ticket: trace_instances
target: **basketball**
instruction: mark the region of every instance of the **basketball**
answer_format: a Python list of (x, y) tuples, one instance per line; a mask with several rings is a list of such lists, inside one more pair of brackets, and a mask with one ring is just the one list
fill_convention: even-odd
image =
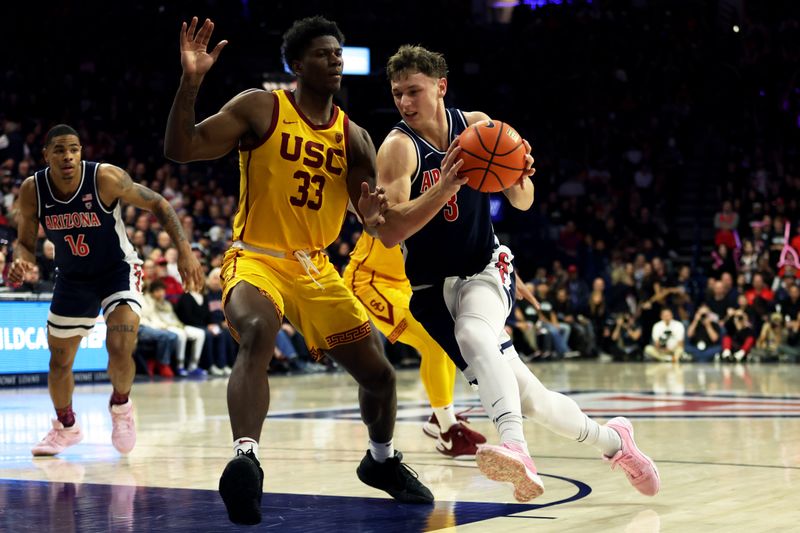
[(502, 121), (486, 120), (471, 125), (458, 136), (461, 149), (459, 156), (464, 162), (459, 172), (459, 176), (467, 176), (470, 180), (466, 183), (472, 188), (482, 192), (499, 192), (512, 186), (518, 181), (524, 171), (526, 150), (521, 137), (514, 128)]

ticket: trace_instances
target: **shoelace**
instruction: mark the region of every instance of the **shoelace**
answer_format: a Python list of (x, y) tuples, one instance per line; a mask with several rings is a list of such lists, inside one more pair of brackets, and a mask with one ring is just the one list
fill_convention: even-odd
[(55, 428), (50, 430), (42, 442), (58, 445), (62, 445), (66, 437), (63, 430), (55, 429)]
[(626, 473), (630, 474), (634, 478), (639, 478), (642, 474), (641, 470), (638, 470), (632, 466), (626, 460), (634, 457), (630, 454), (620, 454), (618, 458), (612, 460), (611, 466), (612, 470), (615, 470), (618, 464)]
[(398, 458), (398, 467), (396, 470), (397, 479), (402, 481), (404, 477), (403, 473), (407, 473), (416, 480), (419, 476), (417, 472), (413, 468), (406, 464), (401, 462)]
[(124, 414), (117, 413), (113, 413), (113, 418), (116, 423), (117, 421), (117, 429), (122, 431), (129, 432), (132, 426), (132, 420)]
[(306, 273), (319, 288), (324, 289), (324, 288), (311, 273), (313, 271), (315, 274), (320, 275), (320, 273), (316, 266), (313, 263), (307, 253), (303, 250), (297, 250), (293, 252), (293, 255), (301, 265), (304, 269)]

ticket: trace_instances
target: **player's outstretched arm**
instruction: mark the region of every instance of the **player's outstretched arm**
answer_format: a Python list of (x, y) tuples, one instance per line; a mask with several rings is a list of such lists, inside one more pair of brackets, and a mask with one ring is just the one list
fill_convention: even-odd
[(198, 290), (203, 287), (203, 279), (204, 275), (201, 265), (191, 250), (191, 244), (188, 240), (179, 221), (177, 214), (163, 196), (142, 185), (134, 183), (128, 173), (116, 166), (104, 164), (98, 170), (98, 190), (101, 200), (106, 205), (110, 205), (117, 200), (130, 204), (153, 213), (161, 225), (171, 238), (179, 253), (178, 267), (185, 290)]
[(8, 271), (9, 282), (13, 287), (23, 282), (24, 274), (36, 264), (35, 250), (39, 227), (38, 212), (35, 178), (31, 176), (26, 179), (21, 186), (17, 203), (17, 213), (16, 213), (18, 236), (16, 244), (13, 249), (14, 259)]
[(450, 146), (442, 162), (439, 181), (414, 200), (410, 200), (411, 179), (417, 165), (415, 149), (411, 140), (404, 134), (397, 132), (391, 132), (378, 151), (377, 163), (378, 167), (378, 186), (385, 190), (388, 206), (384, 214), (385, 222), (376, 229), (384, 246), (393, 247), (418, 231), (434, 217), (441, 209), (458, 191), (467, 179), (458, 177), (458, 171), (464, 163), (457, 157), (460, 150), (455, 140)]
[(215, 25), (208, 18), (197, 31), (198, 18), (194, 17), (189, 25), (183, 22), (180, 34), (180, 44), (182, 76), (167, 122), (164, 153), (167, 158), (180, 162), (215, 159), (227, 154), (235, 147), (241, 136), (249, 131), (248, 122), (241, 112), (241, 98), (252, 91), (242, 93), (230, 101), (216, 114), (196, 125), (195, 103), (200, 86), (205, 75), (217, 60), (227, 41), (220, 41), (212, 51), (208, 52), (208, 44)]

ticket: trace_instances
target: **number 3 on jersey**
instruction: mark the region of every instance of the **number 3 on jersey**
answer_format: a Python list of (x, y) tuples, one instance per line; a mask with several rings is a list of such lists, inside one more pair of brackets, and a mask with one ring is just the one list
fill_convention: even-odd
[(65, 235), (64, 239), (68, 244), (74, 256), (84, 257), (90, 253), (89, 245), (85, 241), (85, 234), (78, 234), (77, 239), (72, 235)]
[[(429, 171), (427, 170), (423, 172), (422, 181), (420, 190), (422, 194), (440, 180), (440, 169), (433, 169)], [(454, 194), (447, 202), (444, 207), (444, 211), (443, 215), (446, 221), (451, 222), (455, 221), (459, 215), (459, 211), (457, 201), (457, 194)]]

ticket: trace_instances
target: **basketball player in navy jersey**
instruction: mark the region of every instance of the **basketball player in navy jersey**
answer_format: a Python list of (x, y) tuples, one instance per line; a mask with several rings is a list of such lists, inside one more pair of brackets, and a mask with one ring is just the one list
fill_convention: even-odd
[(129, 395), (135, 374), (135, 366), (132, 355), (136, 343), (141, 307), (142, 262), (127, 237), (121, 214), (121, 201), (152, 212), (169, 234), (179, 251), (179, 270), (187, 290), (202, 287), (202, 269), (191, 249), (174, 210), (162, 196), (132, 181), (128, 174), (116, 166), (81, 160), (81, 147), (78, 133), (71, 127), (62, 124), (54, 127), (47, 133), (43, 154), (48, 167), (27, 178), (20, 187), (18, 223), (19, 236), (9, 277), (12, 283), (19, 283), (27, 271), (35, 266), (35, 250), (39, 225), (43, 225), (47, 238), (55, 244), (56, 280), (48, 318), (48, 343), (51, 355), (48, 385), (57, 416), (49, 433), (32, 450), (33, 456), (52, 456), (81, 441), (82, 433), (72, 409), (74, 382), (72, 367), (81, 340), (90, 333), (102, 308), (107, 328), (106, 343), (109, 356), (108, 373), (113, 389), (109, 404), (112, 421), (112, 444), (121, 454), (133, 450), (136, 439), (132, 402)]
[[(387, 248), (402, 242), (406, 256), (406, 272), (413, 288), (410, 311), (450, 356), (470, 382), (477, 385), (482, 404), (498, 431), (501, 445), (480, 445), (476, 457), (480, 470), (491, 479), (513, 483), (517, 501), (527, 501), (542, 494), (544, 487), (529, 453), (522, 426), (523, 416), (531, 418), (561, 435), (596, 447), (613, 466), (622, 467), (632, 485), (642, 494), (655, 495), (660, 487), (655, 463), (637, 449), (629, 420), (617, 417), (603, 426), (587, 417), (572, 399), (545, 388), (519, 358), (503, 327), (511, 308), (515, 289), (513, 253), (495, 237), (491, 223), (488, 195), (463, 186), (468, 179), (457, 174), (462, 164), (456, 138), (467, 126), (490, 118), (486, 114), (445, 108), (444, 98), (447, 88), (447, 65), (442, 55), (417, 46), (403, 46), (388, 61), (387, 70), (394, 101), (403, 119), (392, 129), (377, 153), (378, 184), (385, 189), (388, 206), (375, 229)], [(527, 167), (516, 184), (503, 192), (516, 209), (527, 210), (533, 203), (533, 163), (528, 142)]]

